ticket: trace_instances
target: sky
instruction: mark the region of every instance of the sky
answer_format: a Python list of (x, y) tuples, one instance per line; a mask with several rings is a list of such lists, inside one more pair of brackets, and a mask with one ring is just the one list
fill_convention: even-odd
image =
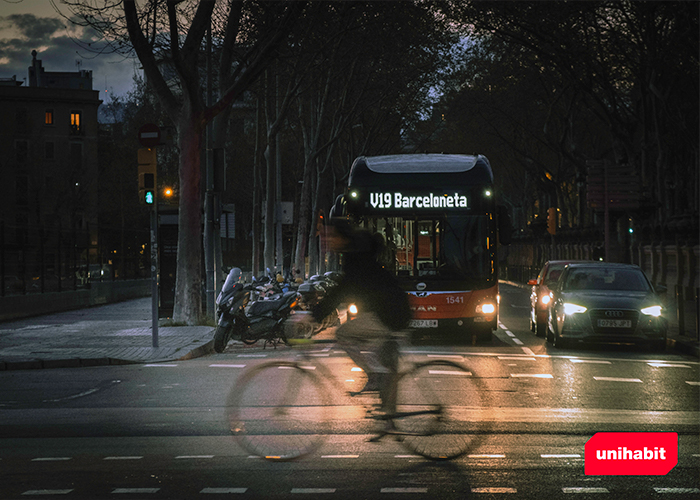
[(110, 101), (109, 94), (123, 95), (132, 89), (134, 72), (138, 70), (138, 63), (115, 54), (95, 54), (80, 47), (73, 39), (87, 37), (82, 28), (72, 25), (57, 13), (53, 3), (67, 15), (66, 7), (61, 5), (59, 0), (0, 0), (0, 78), (11, 78), (15, 74), (18, 81), (26, 81), (28, 77), (28, 69), (32, 61), (31, 50), (36, 50), (46, 72), (68, 72), (91, 69), (93, 78), (93, 89), (101, 92), (100, 99), (106, 103)]

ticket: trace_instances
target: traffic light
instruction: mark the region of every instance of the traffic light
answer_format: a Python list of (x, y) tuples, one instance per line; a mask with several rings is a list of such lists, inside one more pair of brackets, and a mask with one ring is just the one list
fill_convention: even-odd
[(318, 213), (318, 217), (316, 225), (316, 236), (319, 236), (323, 231), (325, 223), (324, 216), (325, 218), (325, 213), (323, 209), (320, 209)]
[(157, 179), (156, 174), (157, 165), (156, 152), (156, 148), (140, 148), (138, 151), (138, 170), (139, 192), (139, 199), (141, 203), (148, 205), (154, 205), (157, 199), (156, 194)]
[(548, 210), (547, 226), (547, 230), (549, 234), (554, 235), (556, 234), (557, 222), (557, 209), (554, 207), (550, 207)]

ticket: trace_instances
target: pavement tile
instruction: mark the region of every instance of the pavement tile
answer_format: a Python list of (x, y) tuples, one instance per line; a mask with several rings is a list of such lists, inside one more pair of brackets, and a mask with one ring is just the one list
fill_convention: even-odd
[(202, 356), (212, 352), (214, 328), (206, 326), (169, 326), (161, 324), (158, 331), (158, 347), (154, 348), (151, 324), (151, 301), (149, 297), (113, 304), (0, 323), (0, 370), (32, 369), (89, 366), (99, 366), (171, 361)]

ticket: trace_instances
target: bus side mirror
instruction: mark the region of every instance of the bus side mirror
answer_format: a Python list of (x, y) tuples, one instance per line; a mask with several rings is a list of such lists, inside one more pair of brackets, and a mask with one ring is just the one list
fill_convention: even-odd
[(498, 205), (497, 208), (498, 222), (499, 240), (501, 244), (505, 245), (509, 245), (512, 241), (512, 237), (513, 227), (511, 219), (506, 206), (502, 205)]

